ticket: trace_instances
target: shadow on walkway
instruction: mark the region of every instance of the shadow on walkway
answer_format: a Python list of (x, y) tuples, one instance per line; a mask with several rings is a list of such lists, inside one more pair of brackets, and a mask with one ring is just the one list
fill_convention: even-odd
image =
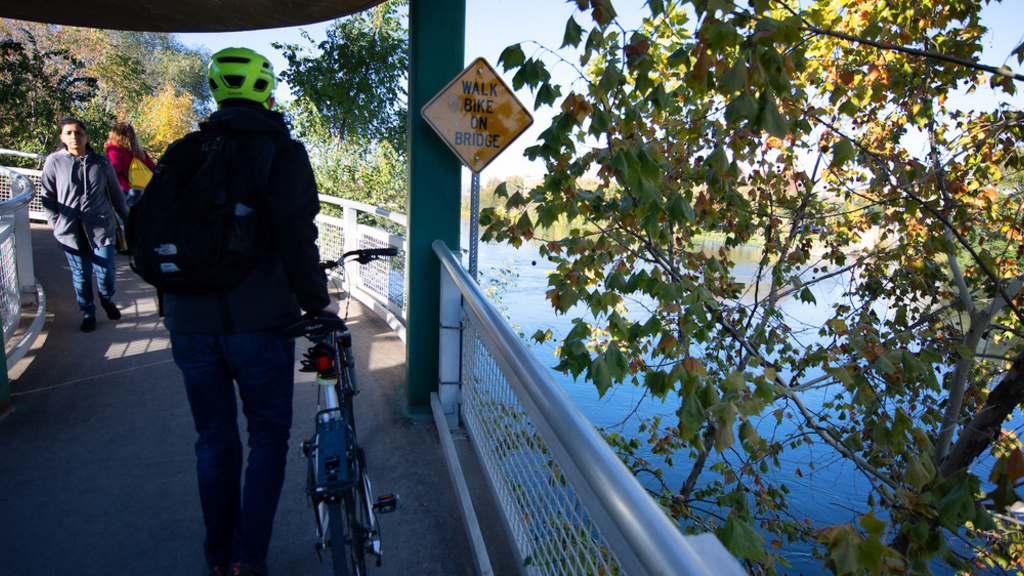
[[(43, 334), (11, 374), (14, 411), (0, 421), (0, 573), (12, 576), (148, 574), (157, 576), (204, 575), (202, 522), (195, 477), (194, 432), (180, 375), (172, 360), (167, 333), (157, 315), (153, 290), (130, 272), (124, 256), (119, 256), (116, 301), (124, 316), (113, 323), (100, 316), (95, 333), (82, 333), (67, 263), (47, 226), (33, 224), (35, 270), (48, 300)], [(356, 402), (360, 435), (376, 493), (397, 492), (403, 501), (399, 511), (381, 517), (384, 552), (382, 568), (369, 567), (369, 575), (468, 575), (476, 573), (432, 419), (410, 418), (405, 411), (405, 346), (384, 322), (353, 300), (349, 317), (354, 338), (362, 391)], [(313, 374), (296, 373), (295, 416), (287, 475), (268, 560), (272, 576), (331, 574), (329, 559), (320, 564), (313, 546), (313, 517), (304, 493), (305, 462), (296, 446), (311, 433), (315, 408)], [(299, 341), (297, 357), (304, 351), (304, 341)]]

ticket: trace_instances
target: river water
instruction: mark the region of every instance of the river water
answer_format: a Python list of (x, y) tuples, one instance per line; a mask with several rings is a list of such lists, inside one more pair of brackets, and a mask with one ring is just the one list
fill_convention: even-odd
[[(557, 363), (555, 347), (571, 328), (571, 319), (584, 315), (582, 308), (567, 315), (556, 315), (545, 296), (548, 287), (547, 276), (554, 266), (540, 256), (538, 244), (525, 244), (517, 249), (503, 243), (480, 243), (478, 266), (481, 285), (486, 287), (500, 269), (509, 269), (518, 276), (502, 286), (498, 303), (514, 326), (527, 337), (526, 342), (541, 363), (550, 368)], [(819, 527), (848, 522), (854, 510), (863, 510), (870, 484), (853, 465), (833, 454), (811, 446), (787, 453), (775, 483), (785, 483), (791, 490), (788, 500), (795, 516), (810, 518)], [(663, 415), (667, 423), (674, 422), (679, 399), (671, 396), (663, 402), (644, 398), (642, 389), (627, 385), (614, 386), (603, 398), (599, 398), (595, 387), (585, 380), (575, 381), (569, 376), (550, 369), (551, 375), (595, 426), (637, 437), (638, 417)], [(839, 279), (814, 288), (817, 305), (810, 305), (794, 300), (782, 304), (792, 321), (816, 330), (827, 319), (831, 304), (842, 292)], [(794, 565), (787, 573), (820, 574), (823, 570), (821, 564), (810, 556), (809, 550), (800, 547), (783, 552)], [(684, 456), (676, 459), (676, 470), (665, 470), (668, 486), (678, 489), (689, 472)], [(737, 276), (751, 273), (760, 257), (760, 249), (750, 248), (747, 253), (736, 254), (740, 261)], [(544, 344), (537, 344), (530, 337), (536, 330), (552, 330), (554, 337)], [(773, 429), (775, 434), (790, 432), (794, 429)], [(805, 402), (813, 404), (816, 398), (804, 397)], [(764, 424), (775, 428), (774, 418)], [(1014, 424), (1020, 425), (1023, 419), (1018, 415)], [(938, 574), (943, 567), (935, 566)]]

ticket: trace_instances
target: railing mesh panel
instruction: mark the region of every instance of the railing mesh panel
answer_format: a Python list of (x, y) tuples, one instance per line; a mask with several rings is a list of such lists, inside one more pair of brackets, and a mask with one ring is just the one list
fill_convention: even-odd
[(21, 299), (17, 269), (15, 238), (13, 231), (14, 223), (14, 217), (5, 217), (0, 220), (0, 273), (0, 311), (3, 321), (2, 325), (4, 342), (8, 340), (20, 321), (21, 307)]
[(572, 489), (567, 482), (494, 359), (470, 324), (464, 328), (461, 393), (463, 422), (473, 435), (475, 449), (491, 481), (515, 542), (530, 574), (574, 576), (622, 574)]
[[(402, 318), (405, 314), (405, 299), (404, 284), (405, 256), (404, 251), (400, 250), (398, 256), (377, 260), (359, 267), (359, 285), (363, 291), (370, 293), (382, 302), (388, 302), (393, 310), (400, 312)], [(358, 248), (383, 248), (392, 245), (378, 233), (376, 234), (344, 230), (344, 219), (320, 214), (316, 220), (319, 232), (318, 243), (322, 260), (337, 259), (344, 253), (347, 234), (358, 234)], [(374, 229), (360, 227), (360, 229), (374, 231)]]
[[(10, 169), (19, 172), (27, 177), (32, 183), (35, 188), (36, 193), (29, 204), (29, 212), (31, 218), (41, 220), (45, 219), (42, 204), (40, 199), (41, 185), (41, 171), (19, 168), (7, 167)], [(6, 174), (0, 171), (0, 202), (6, 201), (11, 199), (11, 178)]]

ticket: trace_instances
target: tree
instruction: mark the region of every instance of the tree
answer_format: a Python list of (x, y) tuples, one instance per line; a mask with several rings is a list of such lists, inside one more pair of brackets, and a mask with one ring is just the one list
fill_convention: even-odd
[(294, 128), (294, 135), (304, 142), (310, 155), (321, 193), (387, 207), (404, 207), (407, 184), (405, 77), (408, 59), (408, 33), (404, 22), (406, 1), (391, 1), (364, 12), (336, 21), (327, 32), (327, 38), (317, 46), (317, 56), (305, 54), (298, 46), (274, 44), (275, 48), (281, 49), (290, 66), (279, 74), (292, 88), (296, 100), (283, 106)]
[[(60, 101), (59, 116), (77, 115), (87, 122), (94, 144), (101, 145), (114, 121), (127, 120), (134, 123), (146, 149), (154, 146), (146, 136), (160, 132), (159, 127), (145, 125), (143, 109), (159, 108), (158, 104), (148, 104), (152, 100), (164, 97), (161, 93), (166, 86), (174, 86), (175, 92), (177, 106), (186, 106), (189, 110), (175, 110), (173, 115), (201, 118), (210, 113), (210, 98), (206, 80), (206, 65), (210, 57), (206, 50), (187, 48), (174, 35), (158, 33), (100, 30), (4, 20), (0, 21), (0, 37), (16, 43), (37, 45), (43, 67), (60, 77), (69, 70), (71, 59), (77, 74), (91, 82), (90, 97), (72, 101), (57, 93), (51, 96)], [(35, 133), (35, 138), (45, 140), (54, 132), (54, 121), (41, 117), (31, 117), (27, 124)], [(18, 99), (3, 100), (16, 113), (27, 113)], [(50, 90), (45, 77), (43, 82), (36, 82), (42, 90)], [(153, 119), (165, 125), (175, 119)]]
[(57, 145), (56, 126), (60, 118), (93, 98), (97, 90), (97, 80), (85, 74), (82, 64), (67, 49), (42, 50), (34, 35), (26, 30), (21, 41), (8, 37), (0, 39), (0, 140), (3, 146), (15, 150), (36, 153), (47, 153)]
[(170, 144), (197, 129), (198, 121), (190, 96), (169, 85), (165, 85), (155, 97), (147, 98), (138, 115), (137, 132), (140, 140), (144, 141), (155, 157), (161, 156)]
[(307, 101), (324, 117), (333, 137), (342, 142), (351, 139), (388, 142), (392, 148), (404, 155), (406, 148), (406, 73), (408, 66), (408, 32), (405, 21), (407, 0), (392, 0), (366, 11), (335, 21), (327, 31), (327, 39), (317, 44), (318, 56), (306, 55), (298, 45), (272, 44), (282, 51), (289, 64), (280, 75), (292, 88), (296, 99)]
[[(542, 251), (556, 266), (546, 296), (561, 314), (582, 303), (588, 310), (560, 344), (558, 369), (593, 382), (601, 393), (626, 382), (643, 387), (654, 398), (673, 403), (674, 420), (652, 419), (639, 425), (650, 446), (643, 452), (635, 439), (608, 436), (634, 470), (661, 481), (665, 467), (682, 466), (685, 479), (678, 485), (661, 484), (655, 494), (689, 531), (711, 530), (753, 571), (771, 572), (788, 565), (787, 546), (802, 541), (833, 573), (928, 573), (936, 561), (962, 572), (1019, 570), (1024, 554), (1021, 532), (1007, 507), (1018, 500), (1024, 457), (1014, 431), (1001, 429), (1024, 399), (1024, 314), (1020, 194), (997, 191), (1003, 170), (1020, 171), (1022, 112), (959, 110), (946, 104), (953, 91), (991, 88), (1013, 94), (1022, 78), (1012, 70), (978, 64), (984, 27), (979, 2), (961, 0), (860, 2), (855, 0), (648, 2), (649, 15), (638, 30), (623, 29), (609, 0), (576, 0), (579, 11), (566, 24), (563, 48), (577, 49), (582, 90), (563, 93), (541, 56), (528, 56), (521, 45), (510, 46), (500, 57), (515, 86), (535, 89), (537, 105), (558, 105), (559, 112), (526, 156), (546, 162), (545, 183), (526, 193), (506, 194), (506, 211), (484, 211), (485, 236), (520, 243), (564, 216), (574, 223), (564, 239), (548, 239)], [(794, 452), (811, 446), (832, 453), (811, 466), (852, 466), (872, 487), (843, 523), (820, 527), (792, 514), (784, 465)], [(826, 282), (840, 286), (825, 323), (797, 325), (779, 309), (782, 299), (823, 300)], [(753, 242), (764, 246), (760, 267), (745, 277), (736, 268), (729, 249)], [(725, 235), (721, 249), (705, 250), (700, 238), (711, 231)], [(580, 188), (578, 179), (596, 172), (603, 183), (595, 193)], [(926, 151), (914, 154), (913, 139)]]

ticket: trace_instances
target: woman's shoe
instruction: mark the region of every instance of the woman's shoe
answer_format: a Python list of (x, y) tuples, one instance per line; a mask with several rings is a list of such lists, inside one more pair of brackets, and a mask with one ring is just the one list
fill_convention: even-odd
[(85, 317), (81, 325), (81, 330), (84, 332), (91, 332), (95, 330), (96, 324), (96, 319), (93, 315), (89, 317)]

